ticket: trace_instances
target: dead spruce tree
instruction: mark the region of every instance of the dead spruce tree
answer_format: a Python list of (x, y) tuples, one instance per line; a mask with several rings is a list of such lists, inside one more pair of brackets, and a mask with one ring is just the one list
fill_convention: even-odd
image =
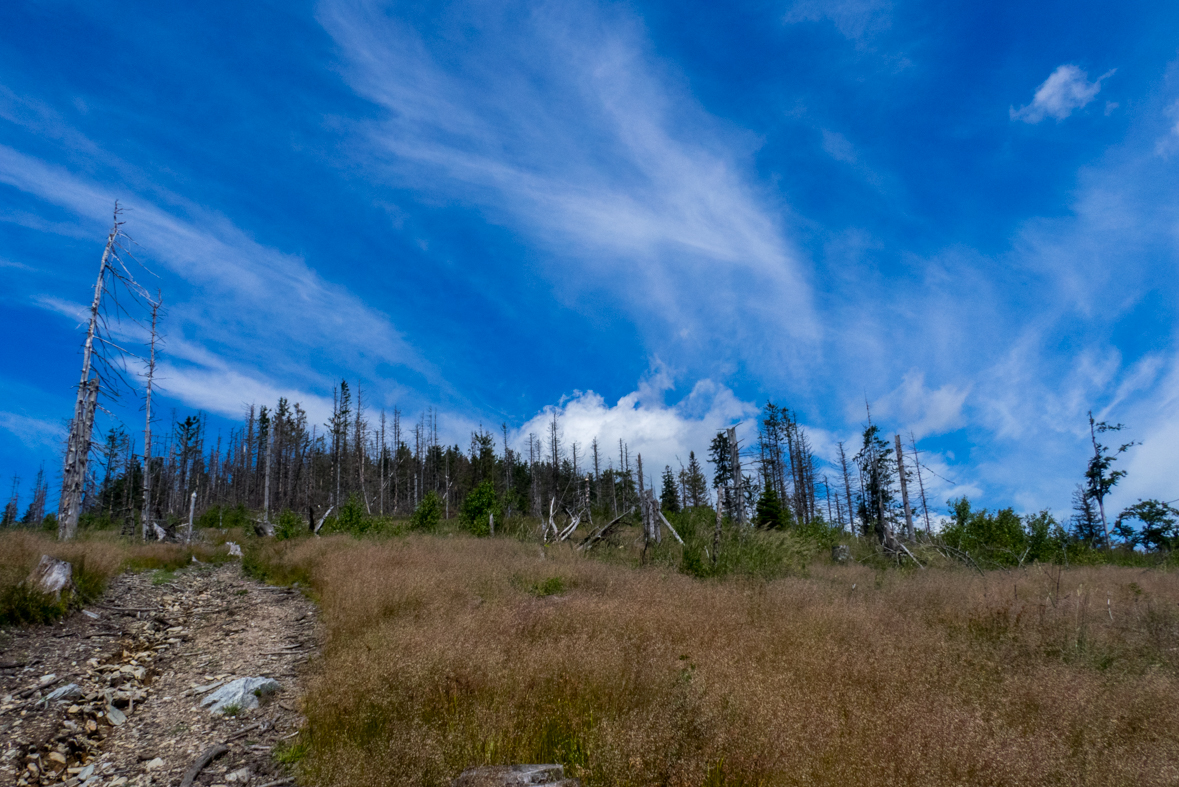
[(120, 291), (139, 303), (153, 303), (148, 294), (135, 280), (121, 257), (130, 256), (122, 242), (129, 239), (122, 231), (121, 210), (116, 202), (112, 223), (101, 259), (90, 308), (80, 379), (63, 462), (61, 494), (58, 510), (58, 538), (64, 540), (72, 539), (76, 535), (87, 476), (87, 468), (100, 389), (110, 396), (117, 396), (120, 383), (126, 384), (121, 375), (122, 364), (129, 352), (114, 341), (110, 330), (112, 317), (116, 320), (129, 314), (119, 299)]
[(163, 297), (157, 290), (157, 298), (151, 305), (151, 328), (149, 352), (145, 375), (145, 414), (144, 447), (143, 500), (141, 507), (141, 540), (146, 541), (149, 528), (151, 501), (152, 419), (151, 405), (156, 363), (156, 348), (158, 340), (158, 317)]

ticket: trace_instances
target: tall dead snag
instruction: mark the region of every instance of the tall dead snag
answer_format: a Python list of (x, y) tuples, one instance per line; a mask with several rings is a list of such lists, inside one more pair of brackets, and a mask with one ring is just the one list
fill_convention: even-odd
[(849, 524), (849, 530), (854, 535), (859, 535), (855, 526), (854, 511), (850, 483), (850, 477), (847, 460), (843, 443), (841, 440), (838, 444), (840, 455), (841, 470), (843, 475), (845, 491), (845, 499), (847, 504)]
[(903, 459), (903, 453), (901, 439), (899, 433), (895, 435), (895, 441), (897, 456), (898, 469), (906, 526), (906, 539), (911, 542), (915, 540), (915, 535), (913, 521), (907, 489), (907, 482)]
[[(99, 391), (105, 388), (107, 395), (117, 395), (114, 383), (120, 381), (125, 384), (117, 365), (128, 352), (105, 335), (107, 326), (106, 313), (109, 307), (103, 296), (110, 296), (117, 314), (126, 314), (118, 299), (114, 285), (121, 282), (134, 300), (151, 302), (146, 292), (135, 280), (120, 257), (120, 241), (126, 237), (121, 230), (120, 209), (116, 201), (112, 224), (100, 263), (100, 269), (96, 280), (84, 346), (82, 370), (64, 458), (61, 494), (58, 510), (58, 537), (63, 540), (71, 539), (76, 535), (87, 475), (87, 467)], [(114, 350), (114, 357), (106, 357), (106, 349)]]
[(921, 497), (923, 515), (927, 537), (932, 538), (932, 533), (927, 502), (923, 482), (920, 459), (913, 432), (911, 431), (910, 436), (912, 448)]
[(191, 543), (194, 523), (195, 505), (197, 495), (197, 491), (192, 491), (190, 498), (190, 505), (186, 531), (185, 543)]
[(740, 450), (735, 427), (730, 427), (727, 432), (731, 454), (731, 463), (733, 479), (733, 491), (734, 495), (733, 508), (739, 525), (746, 525), (744, 482), (740, 464)]
[(721, 540), (724, 502), (724, 488), (718, 485), (717, 490), (716, 517), (711, 560), (714, 569), (717, 564)]
[(62, 540), (71, 539), (76, 535), (86, 475), (99, 382), (92, 374), (92, 365), (102, 297), (106, 287), (106, 279), (121, 224), (118, 220), (118, 209), (116, 205), (115, 217), (102, 255), (91, 306), (86, 339), (84, 344), (82, 369), (63, 467), (63, 474), (58, 516), (58, 537)]
[(275, 424), (272, 422), (268, 428), (267, 439), (265, 470), (264, 489), (264, 505), (263, 520), (268, 530), (270, 523), (269, 519), (270, 507), (270, 488), (272, 472), (272, 456), (273, 452)]
[(157, 290), (157, 299), (151, 303), (152, 315), (149, 358), (147, 364), (145, 392), (144, 468), (143, 473), (143, 499), (141, 511), (141, 539), (146, 542), (151, 508), (151, 482), (152, 436), (151, 426), (152, 422), (151, 403), (156, 362), (157, 326), (158, 313), (162, 303), (162, 296)]

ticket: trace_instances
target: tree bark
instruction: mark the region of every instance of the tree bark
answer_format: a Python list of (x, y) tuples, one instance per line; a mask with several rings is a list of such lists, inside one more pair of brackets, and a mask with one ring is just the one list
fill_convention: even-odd
[(918, 478), (923, 510), (923, 515), (927, 536), (932, 538), (932, 535), (927, 502), (922, 478), (920, 460), (913, 433), (910, 433), (912, 450)]
[(186, 536), (186, 543), (191, 543), (193, 530), (195, 508), (195, 504), (197, 495), (196, 491), (192, 491), (190, 498), (190, 507), (187, 525)]
[(915, 535), (911, 511), (907, 489), (907, 483), (903, 461), (903, 453), (901, 439), (899, 433), (895, 435), (895, 444), (897, 453), (898, 471), (899, 476), (906, 523), (906, 539), (911, 542), (915, 540)]
[(722, 532), (722, 528), (724, 501), (724, 487), (717, 486), (717, 497), (716, 516), (711, 561), (714, 568), (716, 567)]
[(93, 409), (97, 401), (98, 379), (91, 380), (92, 358), (102, 296), (105, 289), (105, 278), (119, 230), (117, 213), (100, 262), (100, 268), (95, 285), (83, 354), (83, 365), (63, 467), (62, 491), (58, 514), (58, 536), (61, 541), (71, 539), (76, 535), (90, 446), (93, 421)]

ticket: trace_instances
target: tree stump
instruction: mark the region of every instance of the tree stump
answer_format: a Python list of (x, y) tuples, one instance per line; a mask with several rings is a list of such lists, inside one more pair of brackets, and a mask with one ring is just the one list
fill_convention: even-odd
[(54, 558), (48, 555), (43, 555), (38, 565), (25, 581), (26, 585), (46, 595), (53, 594), (55, 601), (60, 601), (63, 589), (71, 591), (75, 588), (72, 579), (72, 565), (68, 562)]
[(850, 546), (843, 544), (837, 544), (832, 547), (832, 559), (835, 563), (844, 564), (850, 560)]

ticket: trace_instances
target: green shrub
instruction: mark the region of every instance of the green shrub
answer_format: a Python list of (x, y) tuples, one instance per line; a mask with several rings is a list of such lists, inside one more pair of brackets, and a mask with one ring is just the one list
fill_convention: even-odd
[(485, 480), (469, 492), (462, 504), (460, 511), (460, 521), (470, 532), (477, 536), (485, 536), (490, 534), (489, 516), (493, 516), (498, 520), (502, 520), (502, 509), (493, 485), (490, 480)]
[(335, 529), (339, 532), (345, 532), (355, 535), (361, 535), (368, 530), (368, 524), (365, 507), (359, 497), (354, 492), (341, 507), (335, 523)]
[[(669, 519), (685, 542), (682, 548), (669, 538), (656, 551), (654, 561), (671, 561), (683, 573), (698, 577), (715, 577), (733, 574), (768, 578), (794, 574), (804, 569), (809, 561), (821, 547), (814, 538), (801, 537), (795, 530), (762, 531), (750, 526), (739, 526), (727, 519), (723, 524), (719, 548), (714, 561), (715, 514), (713, 510), (701, 507), (690, 509)], [(830, 529), (823, 525), (823, 533)]]
[(566, 581), (561, 577), (555, 576), (531, 584), (528, 589), (528, 592), (538, 597), (543, 597), (560, 594), (566, 590)]
[(783, 527), (782, 506), (773, 484), (766, 484), (762, 494), (757, 502), (755, 512), (755, 521), (758, 527), (765, 529), (777, 529)]
[(442, 513), (442, 503), (437, 493), (430, 491), (424, 496), (411, 516), (410, 524), (411, 530), (430, 532), (436, 530), (441, 521)]
[(218, 529), (241, 528), (247, 530), (252, 530), (253, 524), (251, 515), (244, 505), (239, 505), (235, 507), (213, 506), (207, 510), (198, 517), (194, 526), (200, 528)]
[(292, 538), (308, 533), (309, 529), (301, 517), (289, 509), (285, 509), (279, 515), (275, 523), (275, 537), (279, 540), (284, 540)]

